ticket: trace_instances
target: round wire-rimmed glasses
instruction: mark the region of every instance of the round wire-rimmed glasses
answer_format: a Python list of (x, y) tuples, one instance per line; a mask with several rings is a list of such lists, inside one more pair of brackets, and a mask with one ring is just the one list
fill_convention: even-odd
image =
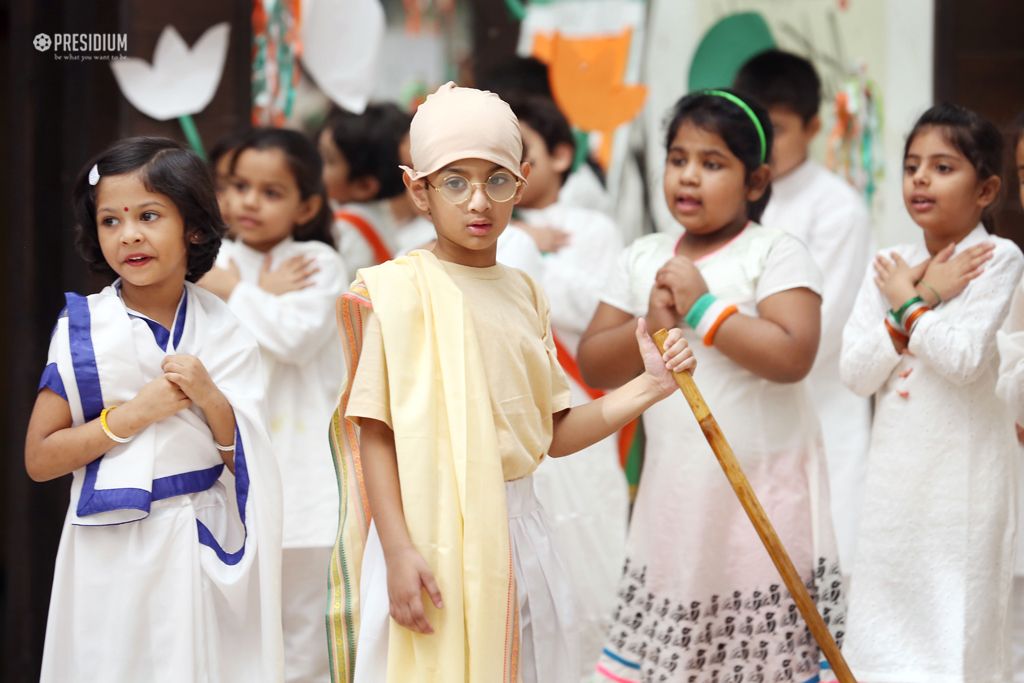
[(453, 204), (462, 204), (471, 198), (475, 187), (483, 186), (485, 193), (490, 200), (500, 204), (512, 199), (522, 182), (506, 171), (498, 171), (493, 174), (484, 182), (472, 182), (459, 174), (449, 174), (442, 179), (440, 185), (435, 186), (429, 180), (425, 181), (428, 187), (436, 191), (449, 202)]

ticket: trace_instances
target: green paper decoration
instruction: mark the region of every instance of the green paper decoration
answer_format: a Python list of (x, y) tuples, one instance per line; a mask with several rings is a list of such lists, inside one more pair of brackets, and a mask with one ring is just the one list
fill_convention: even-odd
[(744, 12), (726, 16), (714, 24), (702, 38), (693, 56), (688, 79), (688, 91), (730, 87), (739, 69), (748, 59), (761, 52), (776, 47), (776, 42), (767, 23), (762, 15), (756, 12)]

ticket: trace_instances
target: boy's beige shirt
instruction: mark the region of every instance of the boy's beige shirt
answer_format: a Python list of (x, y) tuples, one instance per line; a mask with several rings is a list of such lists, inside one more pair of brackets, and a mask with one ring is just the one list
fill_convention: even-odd
[[(546, 453), (553, 436), (552, 414), (570, 407), (569, 385), (558, 362), (551, 333), (548, 303), (540, 287), (521, 271), (501, 265), (480, 268), (440, 262), (462, 293), (476, 331), (485, 371), (505, 480), (510, 481), (531, 474)], [(366, 323), (361, 354), (346, 413), (349, 418), (362, 417), (376, 419), (392, 427), (387, 369), (379, 321), (372, 314)]]

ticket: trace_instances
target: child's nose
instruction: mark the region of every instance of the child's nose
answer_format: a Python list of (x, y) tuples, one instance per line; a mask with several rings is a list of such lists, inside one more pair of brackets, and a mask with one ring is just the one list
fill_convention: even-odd
[(120, 235), (123, 244), (127, 244), (139, 242), (142, 240), (142, 232), (135, 221), (126, 221)]
[(687, 162), (681, 170), (680, 179), (684, 184), (692, 184), (698, 181), (699, 177), (699, 166), (697, 163)]
[(471, 185), (471, 193), (469, 199), (467, 209), (478, 211), (483, 211), (489, 208), (490, 200), (485, 191), (485, 185), (481, 184)]

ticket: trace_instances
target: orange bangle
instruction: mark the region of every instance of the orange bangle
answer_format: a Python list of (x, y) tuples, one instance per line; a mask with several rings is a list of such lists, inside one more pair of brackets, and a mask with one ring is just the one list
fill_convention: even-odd
[(885, 319), (884, 323), (891, 340), (895, 343), (907, 345), (909, 341), (909, 337), (896, 328), (888, 319)]
[(709, 329), (703, 340), (703, 344), (706, 346), (712, 346), (714, 337), (723, 323), (727, 319), (732, 315), (738, 313), (738, 309), (736, 305), (731, 305), (725, 308)]
[(921, 306), (912, 312), (904, 324), (904, 326), (908, 332), (908, 333), (913, 330), (915, 324), (923, 314), (931, 310), (928, 306)]

